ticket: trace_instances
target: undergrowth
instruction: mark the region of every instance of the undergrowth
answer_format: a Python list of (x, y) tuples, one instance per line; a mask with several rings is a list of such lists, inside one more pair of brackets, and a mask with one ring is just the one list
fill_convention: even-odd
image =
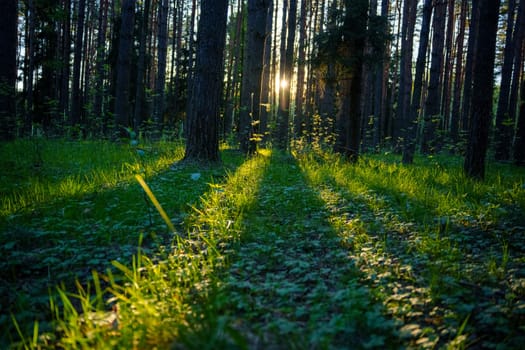
[[(525, 340), (525, 266), (524, 253), (525, 171), (508, 165), (490, 164), (485, 182), (470, 181), (462, 174), (460, 158), (440, 156), (416, 159), (415, 165), (404, 166), (392, 155), (370, 155), (353, 164), (320, 149), (296, 149), (291, 155), (265, 149), (249, 160), (231, 149), (222, 149), (222, 165), (179, 163), (183, 148), (177, 144), (150, 144), (141, 148), (101, 143), (74, 143), (40, 140), (39, 153), (29, 160), (23, 155), (34, 140), (2, 145), (3, 162), (14, 170), (2, 176), (2, 193), (11, 198), (2, 209), (0, 252), (6, 258), (0, 266), (3, 342), (15, 348), (190, 348), (469, 348), (518, 348)], [(70, 191), (52, 190), (68, 179)], [(30, 185), (37, 182), (43, 184), (42, 195)], [(36, 162), (41, 172), (31, 175)], [(136, 174), (145, 184), (136, 183)], [(76, 160), (67, 150), (78, 154)]]

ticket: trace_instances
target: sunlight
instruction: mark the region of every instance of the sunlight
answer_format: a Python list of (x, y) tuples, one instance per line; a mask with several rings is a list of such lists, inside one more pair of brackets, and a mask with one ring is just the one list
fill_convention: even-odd
[(278, 91), (281, 89), (285, 89), (287, 88), (289, 84), (286, 78), (281, 78), (277, 75), (275, 80), (276, 84), (276, 90)]

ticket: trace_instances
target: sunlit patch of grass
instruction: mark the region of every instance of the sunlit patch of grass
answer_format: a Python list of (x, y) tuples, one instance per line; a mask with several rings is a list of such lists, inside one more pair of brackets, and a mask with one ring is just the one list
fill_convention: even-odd
[(167, 168), (183, 156), (183, 148), (181, 144), (164, 142), (141, 145), (140, 152), (136, 146), (123, 145), (100, 141), (71, 142), (59, 140), (32, 139), (34, 140), (21, 140), (0, 145), (0, 168), (4, 169), (0, 177), (0, 194), (1, 192), (0, 216), (8, 216), (25, 209), (31, 209), (46, 202), (88, 194), (104, 189), (112, 188), (121, 183), (132, 180), (134, 173), (154, 174)]
[[(67, 349), (88, 348), (165, 348), (172, 346), (194, 347), (197, 341), (213, 341), (217, 344), (235, 344), (240, 341), (236, 332), (220, 320), (220, 315), (210, 311), (214, 306), (213, 292), (219, 282), (216, 275), (227, 263), (227, 255), (232, 252), (239, 237), (242, 214), (252, 205), (269, 156), (269, 151), (246, 161), (236, 171), (229, 173), (223, 181), (210, 183), (210, 190), (202, 196), (200, 202), (186, 220), (187, 230), (177, 233), (171, 246), (164, 254), (145, 256), (140, 248), (130, 265), (116, 261), (112, 262), (117, 272), (110, 270), (103, 275), (96, 274), (91, 289), (78, 285), (75, 294), (59, 289), (58, 298), (53, 299), (52, 305), (60, 332), (58, 337), (42, 335), (42, 341)], [(105, 290), (97, 284), (100, 279), (110, 286)], [(108, 296), (111, 309), (103, 302)]]
[[(518, 251), (523, 250), (522, 235), (518, 233), (523, 224), (525, 189), (523, 185), (525, 170), (506, 165), (490, 164), (486, 182), (473, 181), (463, 176), (460, 158), (444, 157), (419, 158), (415, 165), (405, 166), (392, 157), (376, 156), (365, 156), (356, 164), (346, 163), (335, 155), (326, 154), (321, 157), (301, 153), (298, 158), (312, 185), (317, 186), (328, 210), (333, 213), (329, 219), (358, 260), (378, 295), (382, 295), (392, 314), (406, 322), (415, 322), (400, 329), (401, 334), (408, 332), (413, 342), (426, 339), (432, 341), (416, 344), (434, 347), (439, 338), (439, 345), (462, 346), (476, 340), (477, 326), (503, 339), (509, 335), (516, 336), (518, 329), (503, 329), (495, 318), (493, 322), (486, 317), (468, 317), (475, 307), (490, 310), (500, 310), (497, 314), (502, 315), (508, 307), (503, 300), (495, 301), (486, 296), (480, 301), (471, 296), (489, 284), (503, 295), (514, 292), (508, 286), (518, 279), (524, 268), (520, 260), (512, 258), (511, 245)], [(509, 345), (519, 342), (521, 338), (511, 338)], [(511, 309), (520, 303), (513, 299)], [(421, 331), (425, 323), (428, 331)], [(412, 296), (405, 301), (404, 294)], [(421, 322), (423, 317), (431, 322)]]

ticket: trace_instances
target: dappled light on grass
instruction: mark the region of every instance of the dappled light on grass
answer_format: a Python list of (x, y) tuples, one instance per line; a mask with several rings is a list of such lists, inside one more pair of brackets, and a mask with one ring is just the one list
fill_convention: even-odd
[(0, 207), (0, 216), (9, 216), (24, 210), (30, 210), (36, 206), (60, 199), (64, 200), (97, 192), (103, 189), (109, 189), (133, 179), (133, 174), (140, 173), (151, 175), (164, 170), (183, 156), (182, 144), (170, 143), (143, 144), (140, 153), (136, 147), (99, 141), (74, 142), (39, 139), (33, 140), (20, 140), (1, 147), (0, 168), (5, 169), (0, 177), (0, 192), (2, 193)]
[[(115, 306), (116, 326), (108, 328), (107, 324), (99, 325), (84, 319), (84, 325), (79, 325), (75, 313), (65, 314), (69, 319), (58, 318), (64, 328), (68, 331), (60, 342), (68, 348), (74, 348), (84, 343), (92, 347), (99, 348), (108, 345), (125, 348), (166, 348), (177, 344), (184, 346), (194, 342), (204, 335), (209, 337), (214, 335), (205, 332), (215, 332), (219, 335), (228, 330), (224, 328), (214, 328), (217, 320), (207, 317), (214, 302), (210, 295), (219, 283), (217, 273), (225, 266), (228, 255), (234, 251), (234, 245), (239, 239), (241, 218), (243, 214), (252, 205), (269, 156), (269, 151), (246, 161), (233, 172), (229, 173), (223, 181), (209, 183), (210, 190), (202, 196), (200, 201), (185, 220), (186, 230), (177, 232), (169, 249), (165, 250), (165, 254), (154, 254), (145, 255), (140, 248), (138, 254), (134, 258), (131, 266), (117, 261), (113, 263), (118, 272), (109, 272), (101, 278), (109, 284), (108, 292), (111, 296), (109, 300)], [(102, 312), (90, 305), (86, 304), (85, 314)], [(82, 332), (82, 327), (90, 329), (89, 335)]]
[[(298, 158), (311, 186), (316, 188), (330, 214), (329, 220), (364, 274), (363, 281), (370, 285), (377, 298), (382, 301), (390, 314), (399, 320), (399, 336), (407, 343), (419, 348), (455, 347), (482, 342), (486, 347), (501, 342), (512, 349), (525, 339), (519, 323), (525, 292), (521, 287), (525, 270), (524, 261), (518, 257), (525, 249), (521, 230), (524, 190), (518, 188), (523, 178), (519, 171), (490, 174), (486, 183), (470, 181), (463, 176), (459, 167), (447, 163), (430, 160), (416, 166), (406, 166), (383, 159), (366, 158), (355, 164), (348, 164), (336, 156), (325, 154), (322, 162), (311, 154), (299, 154)], [(509, 254), (509, 246), (515, 247)]]

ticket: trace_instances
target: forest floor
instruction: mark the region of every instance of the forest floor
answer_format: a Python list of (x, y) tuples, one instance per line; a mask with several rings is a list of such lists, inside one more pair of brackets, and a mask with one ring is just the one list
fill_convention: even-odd
[[(354, 165), (316, 149), (295, 149), (290, 155), (266, 149), (250, 159), (227, 147), (221, 153), (223, 163), (207, 165), (180, 162), (184, 149), (177, 143), (154, 143), (139, 148), (106, 143), (32, 140), (0, 145), (0, 192), (1, 196), (0, 227), (0, 348), (193, 348), (302, 349), (429, 348), (518, 349), (525, 341), (525, 170), (506, 164), (489, 164), (486, 182), (471, 181), (462, 175), (460, 158), (448, 156), (417, 158), (415, 165), (403, 166), (393, 154), (367, 155)], [(154, 195), (171, 221), (166, 223), (150, 201)], [(152, 190), (149, 198), (133, 176), (141, 175)], [(172, 224), (175, 232), (165, 229)]]

